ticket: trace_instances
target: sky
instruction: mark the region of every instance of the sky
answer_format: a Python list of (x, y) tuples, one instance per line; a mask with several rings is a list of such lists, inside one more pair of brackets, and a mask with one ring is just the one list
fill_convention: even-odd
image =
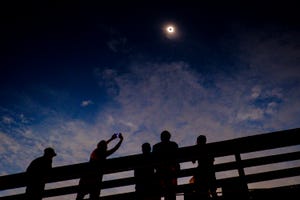
[[(299, 13), (296, 6), (286, 1), (272, 4), (247, 2), (233, 4), (214, 1), (210, 4), (186, 1), (178, 2), (133, 1), (104, 3), (79, 1), (70, 3), (66, 1), (38, 2), (25, 1), (27, 3), (13, 3), (1, 6), (0, 63), (0, 175), (4, 175), (24, 172), (31, 161), (42, 154), (45, 147), (52, 146), (58, 154), (53, 161), (53, 167), (87, 162), (90, 154), (100, 140), (110, 138), (114, 132), (123, 132), (124, 142), (120, 148), (111, 158), (141, 153), (141, 143), (148, 142), (152, 145), (160, 141), (160, 133), (164, 130), (170, 131), (173, 140), (181, 147), (194, 145), (198, 134), (205, 134), (209, 142), (213, 142), (270, 132), (300, 127), (300, 60)], [(166, 28), (170, 25), (174, 26), (174, 33), (167, 33)], [(299, 176), (294, 182), (300, 182)]]

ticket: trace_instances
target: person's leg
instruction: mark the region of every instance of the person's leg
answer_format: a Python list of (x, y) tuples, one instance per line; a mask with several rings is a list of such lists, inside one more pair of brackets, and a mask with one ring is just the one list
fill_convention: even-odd
[(176, 193), (168, 192), (165, 196), (165, 200), (176, 200)]
[(83, 200), (85, 195), (84, 194), (79, 192), (78, 194), (77, 192), (76, 200)]
[(82, 183), (80, 185), (79, 183), (79, 188), (76, 196), (76, 200), (83, 200), (85, 195), (88, 194), (88, 185), (86, 185)]
[(207, 200), (209, 197), (209, 195), (208, 188), (202, 185), (198, 185), (198, 186), (195, 191), (195, 195), (197, 196), (197, 199)]
[(170, 180), (168, 180), (166, 185), (167, 185), (166, 191), (165, 200), (176, 200), (176, 188), (177, 184), (176, 186), (171, 178)]
[(90, 200), (99, 200), (99, 196), (94, 193), (91, 193), (90, 196)]
[(81, 187), (78, 192), (76, 198), (76, 200), (83, 200), (85, 196), (88, 192), (86, 191), (87, 189), (82, 186)]
[(88, 180), (89, 180), (88, 177), (82, 177), (81, 179), (80, 177), (78, 188), (77, 197), (76, 195), (76, 200), (83, 200), (86, 194), (87, 195), (89, 192), (89, 185), (90, 187)]
[(99, 200), (101, 188), (100, 185), (96, 185), (95, 187), (91, 188), (90, 199), (91, 200)]

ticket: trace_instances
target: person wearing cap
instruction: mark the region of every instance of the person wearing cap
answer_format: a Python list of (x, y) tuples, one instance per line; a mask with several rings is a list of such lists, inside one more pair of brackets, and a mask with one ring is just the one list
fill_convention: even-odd
[(43, 197), (43, 193), (45, 186), (45, 178), (51, 169), (52, 167), (52, 162), (53, 158), (57, 155), (54, 149), (50, 147), (44, 148), (44, 152), (43, 156), (41, 156), (33, 160), (29, 165), (26, 170), (27, 180), (26, 195), (25, 193), (26, 199), (27, 200), (41, 200)]

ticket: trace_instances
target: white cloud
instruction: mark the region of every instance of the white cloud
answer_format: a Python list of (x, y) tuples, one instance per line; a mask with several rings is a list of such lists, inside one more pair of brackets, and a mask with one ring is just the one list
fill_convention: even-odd
[(258, 98), (259, 97), (261, 93), (261, 89), (260, 86), (254, 86), (251, 90), (252, 94), (251, 92), (251, 98), (254, 99)]
[(3, 116), (2, 118), (2, 122), (5, 124), (11, 124), (15, 122), (13, 118), (8, 116)]
[(7, 134), (0, 132), (0, 139), (1, 143), (0, 148), (0, 153), (2, 154), (6, 152), (8, 150), (9, 152), (16, 153), (18, 152), (20, 146), (19, 146), (18, 142), (14, 139), (8, 136)]
[(85, 100), (81, 102), (81, 106), (83, 107), (86, 107), (93, 104), (93, 101), (89, 100)]
[[(186, 63), (180, 62), (179, 63), (161, 64), (150, 63), (132, 66), (131, 73), (120, 76), (115, 76), (113, 80), (119, 89), (119, 93), (115, 97), (115, 101), (118, 102), (118, 109), (113, 110), (114, 115), (114, 123), (120, 123), (126, 119), (128, 124), (135, 124), (135, 126), (127, 127), (130, 132), (139, 134), (145, 132), (157, 139), (150, 142), (158, 142), (160, 132), (165, 129), (169, 129), (173, 134), (173, 138), (183, 145), (187, 145), (194, 144), (194, 140), (199, 133), (208, 133), (210, 140), (221, 140), (229, 136), (225, 135), (219, 135), (221, 128), (223, 133), (227, 130), (229, 134), (235, 128), (230, 125), (225, 123), (232, 119), (232, 108), (227, 106), (232, 100), (221, 97), (216, 90), (210, 88), (206, 88), (202, 85), (203, 79), (202, 75), (193, 71)], [(226, 84), (222, 84), (226, 91)]]
[(238, 113), (237, 115), (237, 119), (242, 121), (247, 120), (261, 120), (263, 117), (264, 111), (262, 109), (254, 108), (249, 108), (248, 110), (244, 110)]

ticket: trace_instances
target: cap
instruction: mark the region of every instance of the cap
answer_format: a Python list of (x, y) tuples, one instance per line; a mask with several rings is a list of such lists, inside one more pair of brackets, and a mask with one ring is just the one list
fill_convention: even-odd
[(54, 150), (53, 148), (49, 147), (48, 147), (44, 149), (44, 154), (47, 155), (53, 156), (53, 157), (57, 155)]

